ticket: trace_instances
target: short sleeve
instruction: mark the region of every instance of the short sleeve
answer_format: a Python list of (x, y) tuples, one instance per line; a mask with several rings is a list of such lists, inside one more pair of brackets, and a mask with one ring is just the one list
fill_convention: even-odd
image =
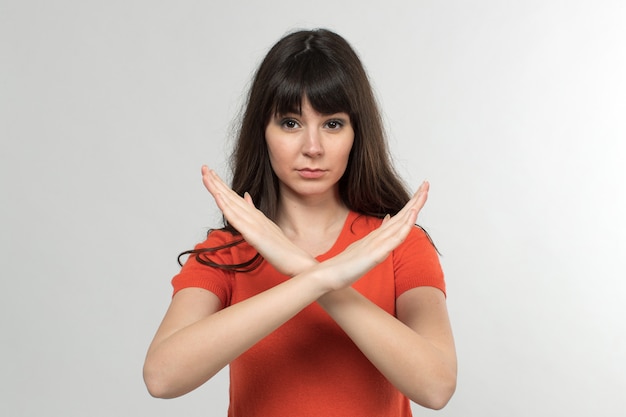
[(396, 298), (408, 290), (416, 287), (425, 286), (431, 286), (439, 289), (446, 295), (446, 289), (444, 275), (440, 263), (437, 251), (424, 230), (416, 226), (409, 234), (405, 240), (397, 249), (393, 251), (393, 258), (396, 292)]
[[(218, 296), (222, 303), (222, 307), (228, 306), (231, 301), (233, 273), (223, 269), (206, 265), (198, 261), (196, 255), (190, 255), (179, 273), (171, 281), (173, 288), (173, 295), (183, 289), (192, 287), (205, 289), (213, 293)], [(220, 247), (237, 239), (230, 234), (220, 230), (210, 231), (206, 241), (195, 246), (194, 250), (199, 250)], [(218, 264), (232, 264), (231, 247), (203, 253), (199, 256)]]

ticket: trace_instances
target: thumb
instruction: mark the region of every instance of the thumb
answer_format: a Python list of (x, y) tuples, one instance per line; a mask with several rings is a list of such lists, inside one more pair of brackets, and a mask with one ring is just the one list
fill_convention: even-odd
[(249, 204), (254, 207), (254, 204), (252, 198), (248, 192), (245, 192), (243, 198), (244, 196), (244, 200)]

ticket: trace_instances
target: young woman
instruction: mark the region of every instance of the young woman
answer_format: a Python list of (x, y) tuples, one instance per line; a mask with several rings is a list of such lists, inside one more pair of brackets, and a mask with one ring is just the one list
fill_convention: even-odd
[(342, 37), (325, 29), (290, 33), (271, 49), (255, 74), (232, 159), (233, 179), (231, 188), (206, 166), (202, 168), (203, 182), (224, 215), (225, 227), (209, 232), (206, 241), (196, 246), (179, 274), (173, 278), (174, 296), (147, 354), (143, 377), (152, 396), (166, 398), (180, 396), (203, 384), (225, 366), (230, 365), (230, 416), (377, 416), (411, 416), (409, 399), (428, 408), (441, 409), (451, 398), (456, 386), (456, 355), (445, 302), (445, 285), (437, 254), (427, 234), (415, 224), (418, 213), (426, 201), (429, 185), (424, 182), (412, 197), (392, 168), (377, 106), (365, 71), (355, 52)]

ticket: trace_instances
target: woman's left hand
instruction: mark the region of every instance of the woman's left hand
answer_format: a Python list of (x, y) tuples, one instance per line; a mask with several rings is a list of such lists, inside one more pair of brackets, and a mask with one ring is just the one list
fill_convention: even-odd
[(245, 193), (243, 198), (235, 192), (212, 170), (203, 165), (202, 170), (202, 177), (204, 185), (213, 197), (229, 224), (233, 226), (251, 246), (255, 248), (274, 268), (286, 275), (293, 276), (318, 263), (309, 254), (295, 245), (287, 238), (279, 227), (256, 208), (249, 194)]
[(418, 214), (425, 204), (428, 196), (429, 182), (424, 182), (403, 208), (394, 216), (386, 216), (380, 226), (362, 238), (349, 245), (344, 251), (320, 264), (318, 269), (330, 271), (324, 274), (328, 282), (327, 284), (331, 289), (336, 290), (350, 286), (370, 270), (389, 256), (405, 239), (414, 227)]

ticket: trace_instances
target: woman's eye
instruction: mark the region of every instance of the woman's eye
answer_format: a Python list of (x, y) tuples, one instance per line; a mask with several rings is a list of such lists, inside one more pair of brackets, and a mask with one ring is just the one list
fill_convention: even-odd
[(298, 122), (292, 119), (286, 119), (281, 122), (281, 124), (282, 126), (288, 129), (294, 129), (298, 127)]
[(326, 123), (326, 126), (330, 129), (334, 130), (339, 129), (343, 126), (343, 123), (341, 121), (337, 120), (331, 120)]

